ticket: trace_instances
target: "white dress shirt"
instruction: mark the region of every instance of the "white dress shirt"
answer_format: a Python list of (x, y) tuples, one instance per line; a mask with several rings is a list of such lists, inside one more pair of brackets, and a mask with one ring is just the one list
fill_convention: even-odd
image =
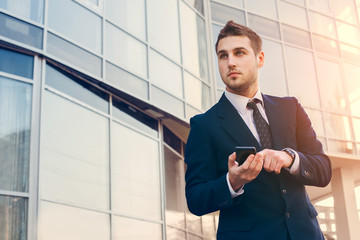
[[(262, 116), (266, 121), (269, 124), (268, 118), (267, 117), (265, 111), (262, 95), (260, 90), (258, 90), (253, 99), (251, 99), (243, 96), (228, 92), (229, 91), (225, 90), (225, 95), (230, 102), (235, 108), (246, 124), (256, 139), (260, 144), (260, 139), (256, 129), (256, 126), (253, 118), (252, 109), (247, 108), (247, 104), (250, 100), (254, 99), (258, 99), (262, 102), (257, 103), (257, 106)], [(299, 155), (295, 150), (295, 158), (292, 167), (288, 169), (290, 173), (296, 175), (299, 171)], [(236, 192), (233, 189), (230, 184), (228, 173), (226, 177), (229, 189), (233, 198), (240, 195), (244, 192), (243, 188), (238, 189)]]

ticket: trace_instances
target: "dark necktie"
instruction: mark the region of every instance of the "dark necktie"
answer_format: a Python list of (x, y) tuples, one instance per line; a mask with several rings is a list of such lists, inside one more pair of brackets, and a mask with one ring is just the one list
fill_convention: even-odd
[(260, 102), (260, 100), (256, 99), (253, 100), (248, 102), (247, 107), (253, 110), (253, 116), (258, 134), (259, 134), (260, 142), (261, 146), (265, 149), (272, 149), (272, 144), (270, 126), (262, 116), (256, 104), (258, 102)]

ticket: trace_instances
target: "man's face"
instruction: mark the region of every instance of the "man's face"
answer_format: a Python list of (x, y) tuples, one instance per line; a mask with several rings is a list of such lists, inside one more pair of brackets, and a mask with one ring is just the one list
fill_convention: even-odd
[(262, 51), (256, 55), (255, 54), (248, 38), (244, 36), (231, 36), (223, 38), (219, 41), (217, 51), (219, 69), (221, 77), (228, 91), (233, 93), (242, 95), (250, 98), (253, 97), (258, 89), (258, 69), (262, 67), (264, 62), (264, 54)]

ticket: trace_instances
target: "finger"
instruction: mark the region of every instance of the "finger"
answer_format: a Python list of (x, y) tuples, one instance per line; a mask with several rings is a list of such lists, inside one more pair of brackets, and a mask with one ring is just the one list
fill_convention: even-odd
[(229, 156), (228, 160), (228, 164), (229, 168), (235, 166), (233, 165), (237, 165), (239, 164), (235, 161), (236, 159), (236, 153), (234, 152)]
[(278, 161), (274, 169), (274, 171), (277, 175), (278, 174), (281, 172), (281, 168), (283, 167), (283, 163), (282, 165), (281, 162)]

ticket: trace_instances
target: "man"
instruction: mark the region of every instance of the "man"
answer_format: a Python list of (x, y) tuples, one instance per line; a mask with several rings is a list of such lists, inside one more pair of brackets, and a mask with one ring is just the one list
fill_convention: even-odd
[[(321, 143), (317, 139), (308, 116), (295, 98), (291, 97), (281, 98), (262, 94), (259, 89), (258, 70), (264, 65), (264, 54), (261, 48), (262, 42), (259, 36), (249, 28), (229, 21), (219, 34), (216, 46), (220, 75), (227, 88), (218, 103), (205, 113), (193, 117), (190, 122), (191, 128), (186, 147), (185, 160), (187, 166), (186, 177), (186, 196), (189, 209), (195, 215), (201, 215), (220, 210), (219, 224), (217, 235), (218, 239), (245, 240), (271, 239), (282, 240), (317, 240), (324, 239), (316, 218), (317, 213), (310, 201), (305, 189), (305, 185), (324, 187), (331, 181), (331, 164), (329, 159), (323, 152)], [(254, 146), (258, 153), (250, 155), (240, 166), (236, 161), (235, 146)]]

